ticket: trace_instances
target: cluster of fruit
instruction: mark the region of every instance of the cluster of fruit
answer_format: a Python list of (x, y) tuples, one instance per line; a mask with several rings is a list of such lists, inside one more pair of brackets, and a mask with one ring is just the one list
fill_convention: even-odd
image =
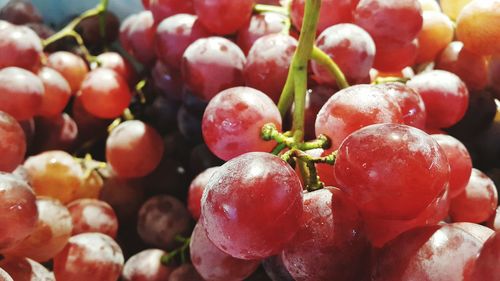
[(500, 179), (500, 117), (496, 110), (500, 91), (500, 0), (237, 0), (142, 0), (145, 10), (129, 16), (121, 23), (107, 8), (108, 0), (76, 17), (58, 32), (44, 24), (36, 8), (28, 0), (12, 0), (0, 10), (0, 281), (18, 280), (103, 281), (289, 280), (318, 281), (326, 280), (357, 281), (417, 280), (500, 281), (500, 211), (495, 181)]

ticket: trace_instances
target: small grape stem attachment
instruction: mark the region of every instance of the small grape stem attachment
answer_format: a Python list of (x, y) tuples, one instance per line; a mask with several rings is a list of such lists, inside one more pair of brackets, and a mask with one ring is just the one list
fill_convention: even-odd
[(332, 75), (334, 77), (338, 87), (342, 89), (346, 88), (350, 86), (344, 74), (334, 60), (323, 51), (315, 45), (312, 52), (312, 59), (321, 65), (327, 68), (327, 69)]
[(161, 257), (160, 262), (165, 266), (169, 266), (173, 262), (175, 257), (179, 255), (180, 255), (181, 261), (182, 264), (186, 263), (187, 259), (186, 251), (187, 253), (191, 239), (192, 238), (185, 238), (179, 235), (178, 234), (175, 238), (176, 241), (182, 244), (182, 245), (169, 253), (166, 254)]
[(100, 24), (99, 28), (100, 30), (101, 36), (105, 35), (105, 14), (107, 10), (109, 0), (102, 0), (96, 7), (91, 9), (84, 12), (79, 16), (74, 19), (70, 22), (63, 28), (48, 38), (42, 41), (43, 47), (45, 48), (50, 45), (66, 37), (70, 37), (74, 38), (78, 45), (82, 50), (87, 61), (92, 62), (96, 62), (96, 57), (91, 55), (91, 54), (85, 45), (83, 39), (75, 30), (79, 23), (80, 24), (82, 20), (95, 16), (100, 16)]
[(376, 85), (380, 84), (393, 83), (401, 83), (406, 84), (410, 79), (411, 78), (403, 77), (378, 77), (371, 83)]

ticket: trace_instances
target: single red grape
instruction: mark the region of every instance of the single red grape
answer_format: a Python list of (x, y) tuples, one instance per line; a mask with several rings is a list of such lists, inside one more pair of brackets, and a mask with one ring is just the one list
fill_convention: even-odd
[(122, 276), (123, 281), (162, 281), (171, 280), (171, 278), (169, 277), (174, 270), (174, 266), (166, 266), (161, 263), (161, 257), (167, 254), (165, 251), (158, 249), (148, 249), (140, 252), (134, 255), (127, 260), (123, 268), (122, 272)]
[(486, 242), (481, 250), (473, 268), (470, 279), (466, 279), (466, 281), (481, 280), (496, 280), (500, 279), (500, 269), (498, 266), (498, 262), (500, 259), (500, 232), (496, 231)]
[(285, 28), (286, 17), (282, 15), (277, 13), (268, 12), (264, 13), (253, 15), (248, 23), (247, 23), (239, 30), (237, 35), (236, 42), (246, 55), (257, 39), (269, 34), (278, 33), (282, 32)]
[(44, 91), (44, 87), (41, 79), (31, 72), (21, 68), (15, 67), (8, 67), (0, 69), (0, 110), (9, 114), (18, 120), (26, 120), (31, 118), (38, 113), (43, 101)]
[(416, 217), (433, 201), (443, 192), (448, 185), (450, 169), (446, 155), (436, 142), (424, 132), (410, 126), (395, 124), (377, 124), (360, 129), (346, 138), (339, 149), (335, 165), (335, 177), (341, 189), (347, 192), (363, 214), (383, 219), (411, 219)]
[(211, 36), (210, 34), (200, 23), (196, 16), (188, 14), (176, 14), (161, 21), (156, 29), (155, 42), (155, 48), (157, 57), (173, 69), (179, 69), (181, 66), (182, 57), (184, 52), (189, 45), (198, 39)]
[(472, 169), (472, 173), (468, 182), (465, 188), (462, 192), (451, 200), (450, 215), (453, 221), (459, 221), (479, 223), (484, 222), (494, 214), (498, 203), (498, 195), (496, 187), (492, 180), (487, 175), (476, 169)]
[(108, 137), (106, 143), (106, 158), (111, 167), (120, 177), (127, 178), (142, 177), (152, 172), (158, 165), (162, 158), (164, 149), (163, 142), (160, 135), (153, 128), (139, 120), (132, 120), (124, 122), (114, 129)]
[(24, 26), (11, 25), (0, 29), (0, 68), (3, 68), (11, 66), (19, 67), (31, 70), (39, 66), (41, 54), (43, 49), (41, 40), (33, 30)]
[(184, 13), (193, 14), (194, 12), (193, 4), (193, 0), (185, 0), (181, 1), (175, 0), (149, 0), (148, 4), (146, 9), (148, 9), (152, 12), (155, 22), (159, 23), (164, 19), (177, 14)]
[[(33, 260), (28, 258), (16, 257), (9, 257), (0, 261), (0, 268), (4, 270), (16, 281), (36, 281), (40, 280), (47, 281), (56, 281), (52, 274), (49, 270), (39, 263)], [(4, 281), (1, 277), (0, 273), (0, 280)]]
[(132, 64), (127, 60), (120, 54), (115, 52), (105, 52), (98, 55), (96, 59), (99, 63), (99, 67), (111, 69), (113, 70), (125, 79), (129, 83), (133, 82), (135, 75), (135, 71)]
[(208, 101), (219, 92), (228, 88), (243, 85), (243, 70), (246, 59), (244, 54), (238, 46), (227, 39), (220, 37), (209, 37), (197, 40), (188, 47), (183, 54), (182, 68), (182, 75), (185, 83), (193, 92), (197, 96), (206, 101)]
[(136, 14), (133, 14), (124, 19), (120, 27), (120, 33), (119, 38), (123, 48), (141, 63), (147, 65), (151, 65), (155, 59), (154, 44), (155, 32), (156, 28), (152, 13), (149, 11), (143, 11)]
[(114, 281), (119, 278), (124, 262), (124, 258), (121, 249), (115, 241), (107, 235), (99, 233), (83, 233), (71, 237), (67, 245), (54, 259), (54, 273), (57, 280), (87, 281), (89, 280), (110, 281)]
[(54, 69), (60, 73), (66, 80), (69, 83), (72, 93), (76, 93), (79, 89), (89, 70), (87, 65), (85, 61), (80, 57), (72, 53), (64, 51), (59, 51), (49, 55), (47, 59), (47, 66)]
[(419, 74), (408, 81), (407, 85), (412, 88), (420, 94), (424, 102), (427, 114), (426, 125), (429, 128), (447, 128), (457, 123), (464, 115), (467, 109), (469, 97), (469, 93), (465, 84), (458, 76), (449, 72), (440, 70), (434, 70)]
[(110, 205), (103, 201), (92, 199), (80, 199), (74, 201), (67, 205), (69, 211), (72, 219), (73, 225), (72, 235), (89, 232), (99, 232), (107, 235), (115, 239), (118, 228), (118, 221), (114, 211)]
[(438, 55), (453, 39), (454, 33), (453, 22), (444, 14), (439, 11), (423, 11), (423, 24), (422, 29), (418, 36), (418, 54), (416, 59), (416, 63), (423, 63), (433, 61)]
[(209, 180), (213, 174), (217, 171), (218, 167), (209, 168), (198, 175), (194, 178), (189, 187), (188, 200), (187, 205), (189, 210), (191, 214), (194, 219), (198, 220), (201, 214), (201, 199), (206, 186)]
[(276, 106), (268, 96), (257, 90), (247, 87), (234, 87), (221, 92), (212, 99), (208, 105), (205, 111), (202, 122), (202, 130), (204, 139), (207, 145), (213, 153), (223, 160), (228, 160), (247, 152), (257, 151), (270, 152), (275, 145), (275, 143), (262, 140), (260, 136), (262, 127), (268, 123), (273, 123), (279, 131), (281, 128), (281, 116)]
[(44, 88), (44, 93), (41, 106), (38, 111), (38, 114), (44, 116), (52, 116), (60, 114), (64, 109), (69, 101), (71, 94), (71, 89), (69, 84), (67, 81), (60, 73), (53, 69), (48, 67), (42, 67), (38, 72), (38, 76), (43, 84)]
[(20, 124), (10, 115), (0, 110), (0, 156), (1, 154), (0, 163), (0, 171), (7, 172), (11, 172), (23, 162), (27, 147), (27, 140), (24, 132)]
[(199, 222), (195, 227), (191, 236), (190, 249), (191, 261), (198, 272), (205, 280), (222, 280), (235, 281), (244, 279), (254, 272), (259, 265), (260, 261), (258, 260), (244, 260), (233, 257), (217, 248), (209, 239), (201, 222)]
[(302, 186), (296, 173), (287, 163), (278, 157), (268, 153), (258, 152), (251, 152), (234, 158), (218, 168), (207, 185), (202, 198), (202, 211), (201, 220), (207, 232), (208, 237), (216, 247), (236, 258), (249, 259), (259, 259), (278, 254), (293, 237), (300, 226), (300, 219), (303, 210), (302, 197)]
[(212, 33), (220, 35), (226, 35), (234, 33), (246, 23), (250, 19), (255, 0), (240, 0), (236, 1), (230, 0), (219, 0), (215, 1), (209, 0), (192, 0), (194, 4), (194, 8), (198, 16), (201, 23)]
[[(320, 34), (316, 41), (317, 47), (322, 50), (332, 58), (343, 72), (350, 84), (358, 84), (366, 80), (369, 76), (369, 72), (373, 65), (375, 54), (375, 43), (369, 34), (361, 28), (353, 24), (346, 23), (344, 24), (338, 24), (327, 28)], [(315, 61), (311, 64), (314, 75), (314, 79), (321, 84), (327, 84), (335, 86), (335, 80), (333, 76), (330, 72)]]
[(125, 78), (121, 76), (113, 70), (106, 68), (97, 68), (88, 73), (85, 79), (82, 83), (79, 96), (84, 107), (88, 112), (100, 118), (107, 119), (111, 119), (120, 116), (127, 107), (128, 107), (132, 97), (129, 87)]

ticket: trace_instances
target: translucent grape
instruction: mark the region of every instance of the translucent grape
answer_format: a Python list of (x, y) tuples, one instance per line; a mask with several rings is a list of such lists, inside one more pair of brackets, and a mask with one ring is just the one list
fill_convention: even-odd
[(213, 153), (223, 160), (228, 160), (247, 152), (256, 151), (270, 152), (276, 144), (262, 140), (260, 136), (262, 127), (268, 123), (273, 123), (279, 131), (281, 128), (281, 116), (276, 106), (268, 96), (257, 90), (247, 87), (234, 87), (221, 92), (211, 100), (205, 111), (202, 122), (202, 130), (204, 139), (207, 145)]
[(163, 19), (167, 18), (176, 14), (184, 13), (193, 14), (194, 12), (193, 4), (193, 0), (177, 1), (179, 0), (149, 0), (147, 7), (152, 13), (154, 18), (157, 23), (161, 22)]
[(381, 47), (377, 46), (375, 58), (373, 65), (377, 70), (385, 72), (400, 72), (405, 68), (414, 64), (417, 56), (418, 48), (418, 40), (414, 40), (404, 45), (395, 47), (393, 46)]
[(488, 239), (481, 250), (475, 262), (475, 265), (471, 275), (471, 278), (466, 281), (479, 280), (496, 280), (500, 279), (500, 270), (498, 266), (498, 261), (500, 258), (500, 232), (496, 230), (495, 234)]
[(0, 110), (0, 155), (3, 155), (0, 159), (0, 171), (8, 172), (12, 172), (19, 165), (23, 162), (27, 147), (27, 140), (24, 132), (22, 128), (18, 122), (10, 115)]
[(158, 165), (162, 158), (164, 149), (163, 142), (159, 134), (153, 128), (139, 120), (131, 120), (122, 123), (111, 132), (106, 142), (106, 159), (116, 173), (121, 177), (127, 178), (142, 177), (152, 172)]
[(133, 67), (131, 63), (118, 53), (114, 52), (105, 52), (98, 55), (96, 59), (100, 63), (99, 67), (106, 68), (113, 70), (125, 79), (128, 83), (132, 82), (135, 76), (135, 72)]
[(63, 76), (58, 72), (48, 67), (42, 67), (38, 72), (38, 76), (43, 84), (44, 88), (44, 93), (41, 106), (38, 111), (38, 114), (44, 116), (53, 116), (62, 113), (69, 100), (71, 96), (71, 89), (69, 84)]
[(456, 32), (458, 40), (463, 42), (465, 47), (473, 52), (482, 55), (490, 55), (500, 53), (500, 46), (498, 43), (497, 39), (500, 35), (500, 0), (475, 0), (466, 5), (461, 11), (456, 22)]
[(38, 197), (36, 203), (39, 214), (35, 229), (26, 239), (5, 251), (4, 254), (22, 257), (27, 257), (39, 262), (45, 262), (51, 259), (63, 249), (67, 243), (73, 227), (70, 214), (67, 208), (58, 201), (54, 199), (46, 197)]
[(38, 111), (42, 103), (44, 92), (44, 87), (40, 79), (34, 74), (26, 70), (16, 67), (8, 67), (0, 69), (0, 110), (7, 113), (18, 120), (26, 120), (32, 118)]
[(468, 3), (472, 1), (473, 0), (440, 0), (440, 4), (442, 9), (444, 13), (450, 17), (451, 19), (456, 21), (461, 11)]
[(42, 52), (42, 42), (36, 33), (28, 27), (22, 26), (11, 25), (0, 29), (0, 68), (11, 67), (18, 67), (32, 70), (40, 64), (40, 59)]
[(23, 181), (11, 175), (3, 173), (0, 173), (0, 251), (2, 251), (6, 248), (18, 243), (24, 239), (34, 231), (38, 218), (38, 213), (35, 195), (29, 186)]
[(217, 248), (209, 239), (202, 224), (198, 223), (195, 227), (191, 236), (190, 247), (190, 254), (193, 265), (202, 277), (207, 280), (243, 280), (255, 271), (260, 262), (257, 260), (244, 260), (233, 257)]
[(358, 130), (345, 139), (338, 151), (335, 167), (335, 177), (341, 189), (345, 191), (358, 207), (363, 214), (384, 219), (411, 219), (417, 216), (447, 188), (450, 170), (446, 155), (436, 142), (427, 134), (415, 128), (404, 125), (394, 124), (376, 124)]
[(383, 123), (398, 123), (402, 122), (402, 115), (401, 110), (397, 103), (383, 91), (380, 87), (372, 85), (357, 85), (342, 90), (333, 95), (323, 106), (319, 112), (316, 119), (315, 128), (316, 135), (324, 134), (330, 138), (332, 144), (330, 150), (334, 150), (338, 148), (344, 139), (353, 132), (361, 128), (372, 124)]
[(278, 254), (293, 237), (300, 225), (299, 221), (303, 211), (302, 198), (302, 188), (298, 177), (293, 169), (285, 162), (278, 157), (268, 153), (253, 152), (241, 155), (227, 162), (218, 169), (207, 185), (202, 198), (202, 211), (201, 220), (207, 232), (208, 237), (216, 247), (236, 258), (249, 259), (258, 259)]
[(130, 103), (132, 96), (126, 80), (113, 70), (105, 68), (98, 68), (89, 72), (82, 84), (79, 96), (85, 109), (90, 113), (100, 118), (107, 119), (111, 119), (120, 116)]
[(69, 84), (72, 92), (75, 93), (80, 89), (80, 87), (88, 72), (88, 67), (84, 60), (80, 57), (72, 53), (64, 51), (59, 51), (49, 55), (47, 59), (47, 66), (54, 69), (60, 73), (66, 80)]
[(450, 175), (449, 186), (450, 198), (454, 198), (464, 191), (469, 181), (472, 169), (472, 161), (469, 153), (466, 147), (458, 140), (450, 136), (442, 134), (434, 134), (432, 136), (444, 151), (448, 160), (450, 167)]
[(453, 40), (454, 32), (453, 23), (447, 16), (440, 12), (432, 11), (423, 11), (423, 24), (422, 29), (418, 36), (418, 54), (416, 59), (416, 63), (420, 63), (433, 61), (440, 52)]
[(459, 77), (449, 72), (440, 70), (434, 70), (419, 74), (408, 81), (407, 85), (412, 88), (420, 94), (424, 102), (427, 114), (426, 125), (430, 128), (447, 128), (457, 123), (464, 115), (467, 110), (469, 95), (466, 85)]
[(58, 199), (63, 203), (67, 203), (76, 199), (74, 195), (76, 190), (80, 188), (82, 184), (83, 171), (80, 165), (74, 159), (71, 155), (63, 151), (47, 151), (40, 154), (30, 157), (25, 161), (24, 166), (27, 169), (29, 177), (31, 178), (32, 186), (37, 195), (42, 196), (47, 196)]
[(152, 13), (149, 11), (143, 11), (129, 16), (121, 23), (119, 39), (124, 49), (140, 62), (147, 65), (151, 65), (155, 61), (154, 42), (155, 32), (156, 28)]

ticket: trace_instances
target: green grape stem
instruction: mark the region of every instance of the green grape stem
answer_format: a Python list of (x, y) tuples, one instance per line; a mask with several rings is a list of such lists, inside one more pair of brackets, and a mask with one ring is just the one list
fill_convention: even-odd
[(192, 238), (184, 238), (180, 236), (176, 236), (175, 240), (178, 242), (182, 243), (182, 245), (169, 253), (166, 254), (161, 257), (160, 262), (165, 266), (170, 266), (173, 260), (176, 256), (180, 255), (181, 259), (181, 263), (185, 263), (187, 259), (186, 257), (186, 253), (189, 247), (190, 242)]

